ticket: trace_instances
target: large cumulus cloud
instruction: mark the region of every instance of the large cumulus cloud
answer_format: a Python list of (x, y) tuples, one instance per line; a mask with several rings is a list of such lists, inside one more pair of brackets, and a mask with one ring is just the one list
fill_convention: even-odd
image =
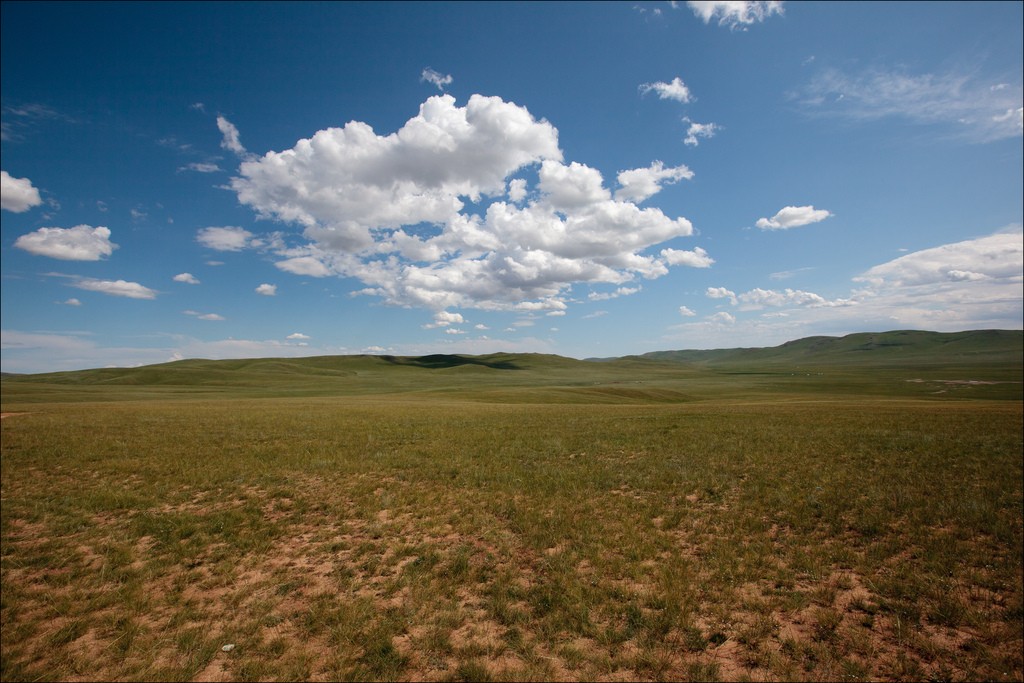
[(659, 160), (648, 168), (620, 171), (618, 192), (606, 187), (601, 171), (576, 161), (565, 163), (555, 127), (517, 104), (474, 94), (462, 108), (451, 95), (438, 95), (421, 104), (418, 114), (393, 133), (379, 136), (368, 124), (356, 121), (319, 131), (290, 149), (244, 160), (231, 184), (241, 202), (261, 216), (302, 227), (303, 243), (278, 250), (280, 269), (301, 275), (356, 277), (366, 285), (362, 292), (383, 297), (389, 303), (442, 310), (452, 307), (511, 310), (564, 310), (573, 284), (618, 285), (635, 279), (659, 277), (676, 265), (708, 266), (712, 261), (705, 252), (655, 251), (651, 248), (694, 232), (688, 219), (668, 216), (658, 208), (636, 206), (668, 184), (693, 175), (685, 166), (666, 169)]

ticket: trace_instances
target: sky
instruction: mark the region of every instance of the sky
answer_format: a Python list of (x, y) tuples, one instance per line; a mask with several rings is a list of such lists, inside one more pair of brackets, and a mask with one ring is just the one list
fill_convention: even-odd
[(158, 363), (187, 358), (287, 357), (317, 355), (539, 352), (579, 358), (619, 356), (661, 350), (773, 346), (800, 337), (892, 330), (1022, 329), (1024, 236), (1022, 2), (281, 3), (3, 2), (1, 6), (2, 196), (0, 239), (2, 366), (4, 372), (37, 372)]

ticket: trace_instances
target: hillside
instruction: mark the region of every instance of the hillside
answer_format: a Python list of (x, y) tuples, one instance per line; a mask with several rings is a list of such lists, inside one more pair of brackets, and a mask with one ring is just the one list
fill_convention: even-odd
[(1020, 369), (1024, 353), (1024, 332), (1015, 330), (978, 330), (954, 333), (942, 333), (922, 331), (895, 331), (879, 333), (858, 333), (840, 337), (814, 336), (791, 341), (775, 347), (702, 350), (661, 351), (644, 354), (638, 358), (660, 361), (691, 363), (720, 368), (758, 366), (817, 367), (924, 367), (1001, 366)]
[(298, 396), (392, 396), (480, 400), (505, 403), (649, 403), (682, 402), (712, 398), (744, 398), (792, 393), (991, 398), (1010, 399), (1020, 397), (1024, 362), (1024, 332), (986, 330), (957, 333), (907, 331), (855, 334), (842, 337), (810, 337), (767, 348), (663, 351), (619, 358), (582, 360), (543, 354), (434, 355), (422, 356), (359, 355), (229, 360), (192, 359), (134, 368), (113, 368), (2, 377), (4, 405), (13, 402), (218, 398), (227, 397), (262, 398)]

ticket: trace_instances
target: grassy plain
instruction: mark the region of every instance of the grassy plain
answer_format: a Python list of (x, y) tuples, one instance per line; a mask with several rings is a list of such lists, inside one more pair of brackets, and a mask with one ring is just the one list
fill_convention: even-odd
[(2, 578), (0, 678), (4, 680), (711, 680), (1021, 680), (1024, 618), (1021, 360), (932, 355), (912, 363), (747, 364), (641, 358), (594, 364), (546, 356), (355, 358), (178, 363), (139, 369), (3, 378), (2, 439)]

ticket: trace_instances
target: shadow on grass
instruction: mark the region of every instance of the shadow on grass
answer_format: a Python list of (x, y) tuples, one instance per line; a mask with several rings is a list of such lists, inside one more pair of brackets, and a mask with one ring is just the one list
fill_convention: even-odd
[(391, 364), (413, 366), (434, 369), (440, 369), (468, 365), (475, 365), (502, 370), (519, 370), (523, 368), (510, 361), (501, 361), (489, 360), (479, 357), (444, 354), (435, 354), (418, 357), (411, 357), (381, 356), (381, 359)]

